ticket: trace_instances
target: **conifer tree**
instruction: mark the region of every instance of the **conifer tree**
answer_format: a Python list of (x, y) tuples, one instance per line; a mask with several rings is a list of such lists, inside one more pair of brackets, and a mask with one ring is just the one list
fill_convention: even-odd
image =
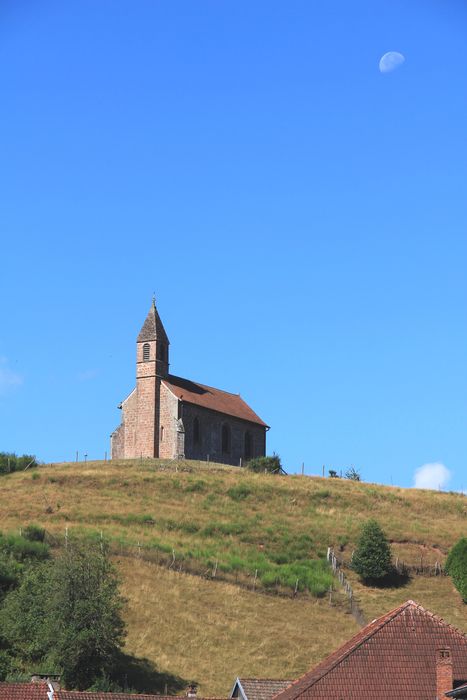
[(360, 576), (365, 582), (380, 582), (391, 573), (392, 569), (391, 553), (390, 546), (385, 534), (376, 520), (369, 520), (363, 526), (352, 561), (352, 567)]

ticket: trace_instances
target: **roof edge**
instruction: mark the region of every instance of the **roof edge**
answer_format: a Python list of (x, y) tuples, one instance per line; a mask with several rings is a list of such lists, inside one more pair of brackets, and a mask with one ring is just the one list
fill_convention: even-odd
[[(464, 636), (462, 632), (447, 623), (441, 618), (435, 615), (413, 600), (409, 599), (396, 608), (370, 622), (366, 627), (373, 627), (359, 641), (352, 645), (352, 639), (360, 635), (365, 629), (365, 627), (347, 642), (349, 648), (340, 656), (336, 660), (330, 667), (325, 669), (304, 688), (300, 688), (294, 698), (300, 697), (301, 694), (313, 686), (337, 667), (352, 653), (366, 642), (402, 612), (408, 608), (414, 606), (419, 609), (428, 614), (437, 620), (442, 622)], [(293, 688), (297, 686), (308, 676), (312, 674), (314, 669), (313, 668), (294, 681), (284, 690), (274, 696), (273, 700), (283, 696), (287, 698)], [(330, 657), (338, 652), (339, 647), (315, 667), (317, 669)]]

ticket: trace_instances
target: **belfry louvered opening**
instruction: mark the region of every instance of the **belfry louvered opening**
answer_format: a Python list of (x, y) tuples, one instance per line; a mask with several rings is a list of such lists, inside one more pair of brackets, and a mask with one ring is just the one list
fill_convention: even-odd
[(143, 361), (145, 362), (150, 360), (150, 345), (149, 343), (145, 343), (143, 346)]

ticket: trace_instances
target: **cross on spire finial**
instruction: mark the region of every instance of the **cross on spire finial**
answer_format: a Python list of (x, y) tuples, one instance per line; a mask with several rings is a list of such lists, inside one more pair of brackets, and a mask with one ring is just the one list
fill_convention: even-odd
[(153, 292), (152, 303), (155, 308), (156, 305), (156, 297), (155, 292)]

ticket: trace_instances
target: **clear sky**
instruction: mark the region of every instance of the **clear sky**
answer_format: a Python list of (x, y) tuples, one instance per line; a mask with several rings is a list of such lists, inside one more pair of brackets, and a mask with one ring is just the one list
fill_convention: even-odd
[[(172, 373), (240, 393), (271, 427), (267, 450), (279, 452), (287, 469), (313, 473), (355, 465), (365, 480), (411, 486), (418, 468), (428, 463), (428, 478), (447, 489), (467, 489), (467, 196), (467, 6), (464, 0), (330, 0), (184, 0), (1, 0), (0, 9), (0, 227), (2, 265), (0, 279), (0, 449), (34, 453), (42, 460), (73, 460), (76, 450), (102, 459), (121, 415), (116, 406), (134, 386), (135, 338), (155, 294), (170, 341)], [(401, 51), (406, 61), (392, 72), (381, 73), (377, 64), (387, 51)]]

